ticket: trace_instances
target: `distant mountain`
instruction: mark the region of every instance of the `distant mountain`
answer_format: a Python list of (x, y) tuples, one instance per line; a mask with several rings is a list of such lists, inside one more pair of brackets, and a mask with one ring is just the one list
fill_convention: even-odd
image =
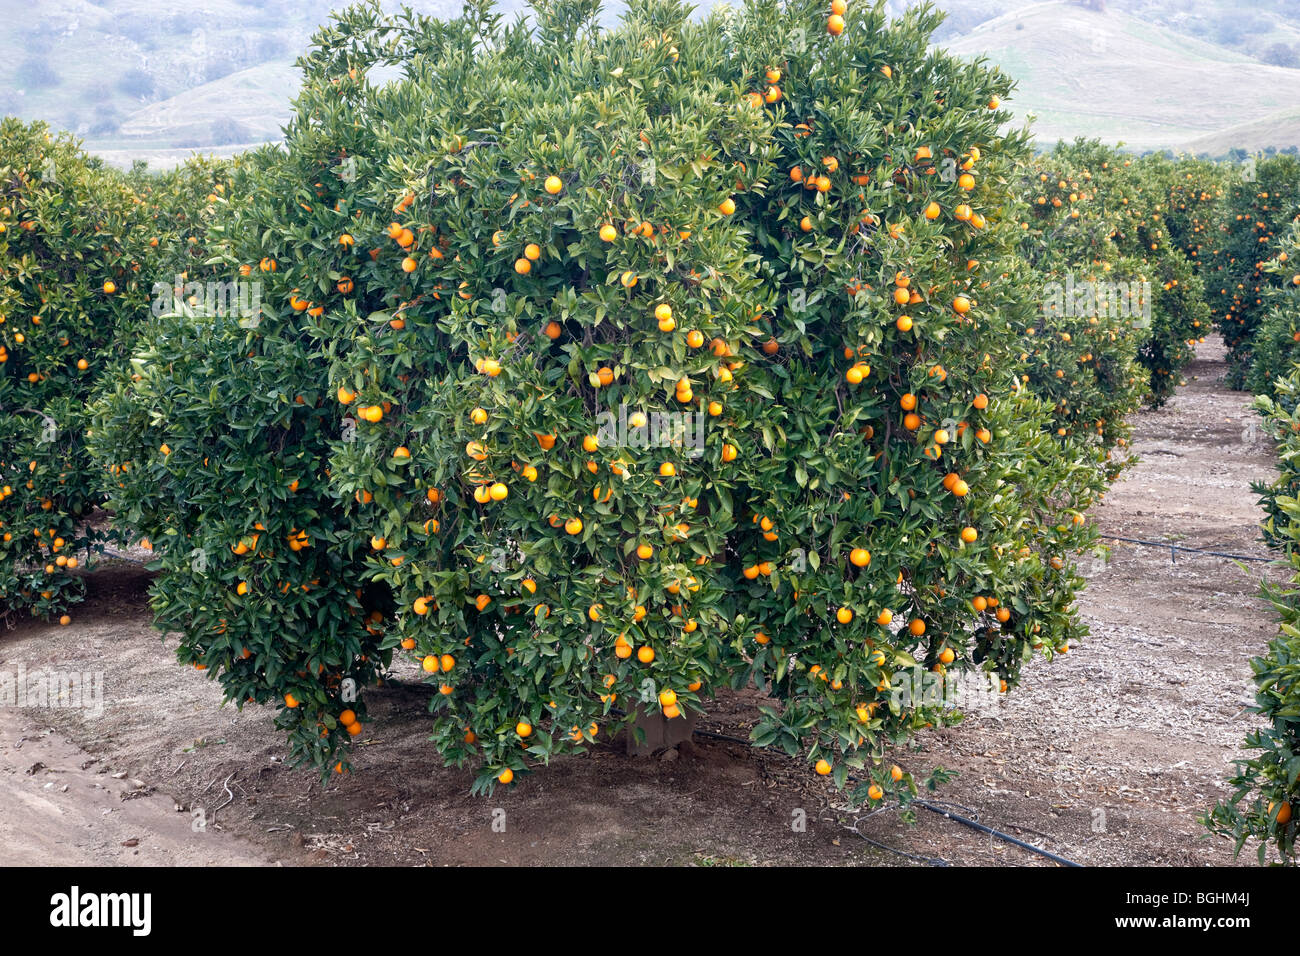
[(969, 33), (944, 44), (952, 52), (965, 57), (986, 56), (1017, 80), (1018, 89), (1006, 104), (1020, 117), (1035, 116), (1033, 130), (1044, 145), (1081, 135), (1122, 142), (1133, 149), (1199, 149), (1218, 142), (1215, 135), (1241, 125), (1258, 130), (1257, 143), (1282, 148), (1300, 144), (1300, 124), (1293, 122), (1269, 129), (1266, 118), (1300, 106), (1300, 69), (1264, 64), (1248, 56), (1135, 17), (1111, 6), (1102, 12), (1064, 1), (1027, 5), (981, 24)]
[[(1007, 105), (1021, 117), (1035, 115), (1034, 130), (1045, 145), (1081, 134), (1125, 143), (1132, 148), (1206, 151), (1218, 156), (1231, 148), (1283, 148), (1300, 144), (1300, 0), (1096, 0), (1041, 2), (1029, 0), (937, 0), (947, 16), (935, 43), (965, 57), (986, 56), (1017, 80), (1018, 89)], [(122, 166), (142, 157), (154, 165), (171, 165), (194, 151), (226, 153), (279, 137), (300, 79), (292, 64), (340, 0), (196, 0), (160, 9), (154, 0), (0, 0), (0, 112), (45, 120), (83, 136), (89, 149)], [(407, 5), (421, 13), (454, 17), (462, 0), (382, 0), (388, 10)], [(525, 0), (503, 0), (498, 9), (510, 16), (526, 9)], [(885, 0), (889, 12), (899, 14), (921, 0)], [(616, 0), (607, 3), (605, 20), (614, 20), (625, 6)]]

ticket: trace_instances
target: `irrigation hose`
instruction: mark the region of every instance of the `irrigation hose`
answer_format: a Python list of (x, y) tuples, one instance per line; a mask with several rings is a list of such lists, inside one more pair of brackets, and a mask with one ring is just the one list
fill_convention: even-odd
[(990, 835), (1009, 843), (1044, 857), (1063, 866), (1077, 868), (1082, 868), (1082, 864), (1077, 863), (1047, 851), (976, 821), (921, 800), (917, 800), (912, 803), (976, 830)]
[(1237, 560), (1269, 563), (1274, 562), (1275, 558), (1241, 555), (1188, 547), (1166, 542), (1160, 542), (1106, 534), (1100, 534), (1099, 537), (1107, 539), (1167, 549), (1171, 552), (1171, 561), (1174, 553), (1180, 551), (1189, 553), (1209, 555)]
[[(970, 818), (922, 800), (914, 800), (913, 804), (994, 837), (1068, 867), (1082, 867), (1082, 865), (1034, 846), (1011, 835), (988, 826)], [(709, 738), (751, 746), (751, 742), (735, 736), (697, 729), (692, 733)], [(930, 858), (919, 857), (878, 844), (858, 833), (861, 838), (872, 844), (918, 861), (925, 862), (929, 865), (949, 865), (944, 861), (931, 861)], [(848, 779), (858, 782), (863, 782), (859, 779), (850, 775)], [(855, 820), (852, 830), (857, 833)]]

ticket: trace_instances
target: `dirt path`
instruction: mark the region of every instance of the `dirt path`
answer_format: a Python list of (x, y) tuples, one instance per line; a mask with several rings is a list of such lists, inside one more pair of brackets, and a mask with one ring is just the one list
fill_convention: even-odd
[[(66, 629), (30, 622), (0, 638), (0, 671), (53, 669), (104, 672), (103, 715), (69, 709), (0, 709), (0, 863), (486, 864), (908, 865), (854, 835), (824, 783), (784, 756), (708, 739), (658, 757), (629, 759), (612, 745), (556, 762), (487, 801), (468, 796), (470, 773), (442, 768), (428, 742), (419, 672), (401, 666), (395, 683), (368, 695), (372, 720), (357, 752), (355, 774), (322, 788), (314, 774), (285, 767), (283, 741), (268, 709), (220, 709), (220, 694), (202, 674), (179, 668), (144, 613), (147, 577), (126, 564), (90, 576), (90, 598)], [(929, 735), (895, 760), (920, 773), (938, 764), (962, 773), (938, 795), (993, 825), (1083, 864), (1195, 865), (1232, 863), (1231, 847), (1202, 837), (1195, 816), (1227, 791), (1223, 782), (1250, 723), (1249, 657), (1261, 651), (1274, 628), (1269, 611), (1254, 595), (1264, 564), (1243, 570), (1223, 558), (1179, 557), (1146, 547), (1116, 546), (1109, 563), (1096, 561), (1080, 608), (1092, 636), (1063, 660), (1035, 666), (995, 715)], [(1115, 486), (1095, 516), (1105, 533), (1262, 555), (1250, 482), (1273, 474), (1271, 451), (1263, 439), (1247, 441), (1248, 398), (1223, 386), (1222, 348), (1215, 342), (1202, 345), (1188, 384), (1165, 409), (1136, 416), (1135, 451), (1144, 459)], [(923, 811), (915, 828), (888, 812), (860, 821), (860, 833), (895, 849), (957, 863), (1036, 865), (1046, 860)], [(744, 735), (757, 702), (752, 692), (718, 699), (702, 726)], [(196, 812), (208, 826), (194, 831)]]

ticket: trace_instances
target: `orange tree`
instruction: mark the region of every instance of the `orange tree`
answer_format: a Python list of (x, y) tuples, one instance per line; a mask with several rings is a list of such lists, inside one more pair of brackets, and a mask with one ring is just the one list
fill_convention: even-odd
[[(242, 157), (218, 196), (199, 247), (224, 273), (219, 282), (190, 263), (188, 281), (174, 287), (173, 265), (160, 274), (164, 304), (144, 325), (130, 363), (117, 368), (97, 408), (93, 451), (109, 480), (117, 525), (150, 542), (159, 574), (151, 596), (157, 627), (182, 634), (178, 659), (221, 679), (228, 700), (279, 703), (294, 757), (328, 772), (343, 741), (360, 732), (364, 709), (355, 689), (371, 682), (386, 656), (375, 623), (385, 596), (374, 599), (363, 581), (363, 544), (356, 541), (347, 511), (328, 489), (327, 441), (339, 432), (332, 399), (311, 362), (320, 356), (301, 320), (308, 304), (278, 285), (281, 259), (298, 262), (299, 279), (310, 265), (290, 234), (265, 232), (266, 224), (318, 199), (315, 188), (302, 186), (307, 166), (315, 182), (318, 163), (268, 150)], [(195, 254), (187, 235), (178, 244), (185, 261)], [(254, 247), (259, 254), (244, 262), (236, 256)]]
[[(913, 668), (1016, 676), (1036, 648), (1052, 656), (1080, 631), (1070, 603), (1079, 581), (1067, 557), (1092, 539), (1081, 514), (1098, 472), (1050, 429), (1047, 405), (1016, 377), (1019, 340), (1003, 309), (1024, 307), (1011, 270), (1021, 230), (1004, 211), (1025, 138), (998, 134), (1006, 77), (926, 50), (937, 16), (914, 11), (888, 29), (881, 12), (762, 2), (696, 22), (674, 1), (634, 2), (618, 29), (595, 27), (595, 2), (535, 3), (535, 27), (504, 26), (486, 3), (449, 22), (350, 9), (317, 34), (283, 155), (273, 153), (213, 235), (222, 262), (256, 268), (264, 305), (257, 324), (163, 315), (103, 411), (102, 442), (134, 460), (117, 501), (160, 549), (159, 622), (181, 633), (181, 659), (211, 668), (232, 700), (279, 700), (298, 755), (327, 770), (365, 711), (342, 690), (366, 684), (400, 647), (422, 663), (430, 686), (434, 744), (448, 763), (477, 765), (481, 791), (559, 753), (575, 751), (640, 708), (675, 719), (721, 686), (759, 679), (782, 703), (762, 713), (754, 740), (799, 752), (843, 786), (854, 772), (862, 799), (912, 791), (911, 776), (880, 766), (878, 747), (955, 715), (940, 704), (891, 693)], [(372, 86), (373, 67), (397, 67), (399, 80)]]
[[(1271, 257), (1260, 266), (1262, 316), (1252, 340), (1249, 369), (1245, 378), (1245, 387), (1257, 394), (1273, 396), (1275, 385), (1290, 376), (1300, 358), (1300, 324), (1297, 320), (1297, 307), (1300, 301), (1300, 223), (1291, 223), (1271, 251)], [(1294, 390), (1288, 390), (1275, 396), (1279, 402), (1289, 406)]]
[(1199, 273), (1209, 253), (1206, 243), (1217, 233), (1219, 208), (1232, 167), (1227, 164), (1187, 157), (1172, 160), (1161, 154), (1151, 154), (1138, 160), (1145, 176), (1165, 205), (1163, 218), (1170, 244), (1182, 252)]
[(139, 272), (148, 249), (140, 222), (140, 202), (122, 176), (83, 154), (71, 138), (53, 135), (45, 126), (6, 118), (0, 126), (0, 619), (26, 609), (43, 617), (61, 613), (84, 593), (78, 569), (102, 534), (87, 521), (100, 499), (100, 483), (85, 446), (86, 404), (107, 364), (124, 356), (131, 319), (147, 306), (147, 289)]
[(1077, 167), (1059, 152), (1039, 158), (1024, 171), (1020, 188), (1025, 205), (1018, 213), (1024, 223), (1020, 247), (1021, 286), (1036, 289), (1035, 277), (1042, 289), (1032, 311), (1011, 313), (1024, 342), (1019, 358), (1021, 380), (1052, 405), (1052, 428), (1060, 440), (1073, 443), (1078, 457), (1091, 460), (1099, 473), (1112, 480), (1120, 471), (1111, 450), (1127, 443), (1130, 428), (1125, 417), (1141, 403), (1147, 378), (1138, 362), (1139, 351), (1150, 338), (1150, 320), (1143, 307), (1150, 304), (1150, 296), (1143, 297), (1141, 263), (1122, 255), (1113, 240), (1123, 198), (1100, 192), (1089, 169)]
[(1287, 586), (1264, 585), (1261, 592), (1279, 614), (1279, 633), (1270, 641), (1267, 653), (1250, 661), (1256, 687), (1254, 712), (1260, 715), (1263, 725), (1246, 736), (1243, 747), (1258, 754), (1236, 762), (1236, 773), (1227, 781), (1235, 789), (1230, 799), (1218, 803), (1202, 820), (1212, 832), (1234, 839), (1238, 854), (1249, 840), (1258, 841), (1257, 857), (1264, 864), (1272, 847), (1283, 864), (1295, 865), (1300, 805), (1300, 602), (1296, 586), (1300, 581), (1300, 502), (1296, 496), (1300, 481), (1296, 465), (1300, 457), (1300, 399), (1296, 396), (1300, 383), (1294, 370), (1273, 383), (1276, 397), (1258, 396), (1254, 406), (1264, 417), (1268, 431), (1277, 440), (1281, 475), (1271, 487), (1262, 489), (1270, 516), (1265, 525), (1266, 538), (1282, 552), (1293, 573)]
[(1148, 399), (1154, 407), (1164, 403), (1181, 381), (1181, 372), (1192, 359), (1194, 342), (1208, 329), (1210, 319), (1202, 282), (1192, 262), (1184, 254), (1168, 222), (1174, 204), (1152, 158), (1136, 159), (1097, 141), (1080, 140), (1058, 147), (1055, 154), (1077, 166), (1114, 226), (1110, 238), (1118, 254), (1135, 261), (1144, 292), (1142, 320), (1148, 328), (1137, 357), (1146, 371)]
[(1229, 383), (1238, 388), (1243, 386), (1250, 366), (1255, 334), (1265, 312), (1264, 291), (1283, 282), (1281, 272), (1264, 273), (1264, 264), (1273, 258), (1277, 241), (1300, 211), (1300, 159), (1283, 154), (1264, 159), (1252, 158), (1234, 169), (1219, 211), (1219, 223), (1204, 275), (1212, 315), (1229, 350)]

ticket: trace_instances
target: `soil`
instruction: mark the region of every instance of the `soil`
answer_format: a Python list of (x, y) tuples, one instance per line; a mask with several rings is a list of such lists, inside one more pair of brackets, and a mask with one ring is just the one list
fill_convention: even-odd
[[(110, 559), (88, 577), (88, 599), (66, 628), (29, 620), (0, 637), (0, 670), (102, 672), (104, 710), (0, 707), (0, 864), (489, 865), (913, 865), (922, 863), (1058, 866), (1053, 860), (920, 808), (914, 825), (892, 811), (856, 815), (799, 760), (704, 736), (663, 753), (633, 759), (613, 742), (554, 762), (487, 799), (469, 796), (470, 771), (442, 768), (427, 738), (426, 691), (414, 666), (399, 665), (387, 686), (367, 693), (370, 722), (356, 750), (353, 773), (322, 786), (314, 772), (291, 768), (270, 708), (222, 709), (217, 684), (174, 662), (174, 643), (152, 629), (146, 607), (148, 575), (138, 564)], [(1249, 658), (1263, 651), (1276, 623), (1257, 591), (1261, 576), (1283, 579), (1278, 567), (1160, 549), (1115, 542), (1108, 559), (1084, 560), (1090, 583), (1078, 604), (1091, 636), (1055, 662), (1037, 661), (994, 713), (924, 735), (913, 750), (889, 756), (921, 777), (936, 765), (960, 773), (927, 799), (1068, 860), (1088, 865), (1254, 865), (1249, 849), (1235, 862), (1229, 842), (1206, 836), (1196, 817), (1229, 791), (1225, 781), (1252, 722)], [(1251, 483), (1274, 475), (1272, 450), (1253, 422), (1248, 396), (1226, 389), (1222, 346), (1215, 340), (1201, 345), (1186, 384), (1166, 407), (1136, 414), (1133, 450), (1142, 459), (1116, 483), (1094, 515), (1104, 534), (1265, 557)], [(717, 698), (700, 728), (745, 737), (762, 695), (750, 690)]]

